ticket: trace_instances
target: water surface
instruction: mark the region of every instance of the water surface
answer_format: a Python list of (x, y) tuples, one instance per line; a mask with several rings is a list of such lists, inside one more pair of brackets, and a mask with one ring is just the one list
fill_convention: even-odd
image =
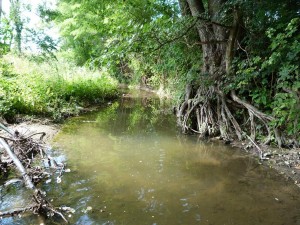
[(299, 191), (296, 186), (289, 182), (272, 170), (259, 165), (257, 161), (235, 149), (217, 143), (200, 141), (196, 136), (186, 136), (177, 131), (174, 115), (169, 114), (170, 110), (166, 103), (158, 99), (140, 94), (131, 98), (125, 97), (104, 107), (99, 111), (75, 118), (70, 119), (65, 125), (55, 141), (55, 145), (65, 152), (70, 173), (64, 174), (61, 184), (56, 184), (54, 180), (49, 184), (45, 186), (55, 205), (63, 204), (74, 208), (77, 212), (69, 218), (71, 224), (82, 224), (163, 225), (223, 224), (250, 225), (262, 224), (267, 225), (300, 224), (300, 206)]

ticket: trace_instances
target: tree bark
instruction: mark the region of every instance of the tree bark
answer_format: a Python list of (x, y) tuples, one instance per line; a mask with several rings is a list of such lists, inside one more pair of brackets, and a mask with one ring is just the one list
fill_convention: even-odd
[(183, 16), (187, 16), (191, 15), (191, 12), (188, 4), (186, 0), (179, 0), (179, 4), (181, 13)]
[[(202, 57), (203, 61), (202, 72), (203, 74), (207, 74), (214, 79), (218, 79), (222, 75), (225, 73), (225, 63), (226, 39), (226, 32), (225, 28), (216, 24), (211, 23), (216, 16), (220, 7), (221, 1), (217, 1), (213, 0), (208, 1), (208, 10), (205, 10), (204, 3), (200, 0), (187, 0), (192, 14), (192, 16), (199, 18), (199, 23), (198, 21), (197, 28), (198, 32), (201, 42), (206, 44), (202, 44)], [(208, 14), (211, 21), (206, 21), (201, 19), (203, 14)]]
[[(263, 132), (267, 135), (266, 143), (270, 142), (273, 133), (279, 147), (285, 144), (279, 129), (270, 127), (270, 122), (274, 121), (273, 117), (264, 113), (250, 103), (236, 95), (235, 90), (227, 90), (228, 94), (224, 95), (224, 87), (228, 87), (226, 78), (233, 75), (232, 66), (232, 62), (237, 48), (238, 40), (241, 37), (242, 31), (243, 16), (239, 7), (231, 2), (226, 7), (226, 11), (221, 10), (229, 0), (184, 0), (178, 0), (183, 10), (188, 5), (192, 16), (197, 20), (196, 26), (202, 49), (202, 67), (197, 84), (188, 84), (184, 100), (178, 109), (178, 123), (181, 124), (183, 132), (190, 130), (203, 136), (208, 134), (210, 136), (220, 134), (223, 139), (227, 140), (236, 137), (240, 140), (244, 137), (248, 137), (255, 142), (256, 134), (256, 122), (261, 124), (267, 129)], [(245, 118), (241, 118), (241, 113), (238, 121), (238, 114), (233, 113), (232, 109), (237, 109), (236, 104), (245, 117), (249, 116), (250, 124), (241, 126)], [(186, 11), (182, 10), (183, 16), (186, 15)], [(247, 132), (251, 133), (250, 136), (246, 135)], [(227, 21), (225, 25), (222, 21)], [(228, 24), (230, 20), (232, 24)]]
[[(190, 118), (196, 118), (196, 123), (191, 130), (197, 129), (197, 132), (202, 134), (216, 135), (218, 130), (222, 137), (227, 140), (229, 139), (229, 131), (233, 128), (239, 140), (242, 140), (242, 130), (226, 102), (226, 97), (220, 89), (221, 84), (225, 77), (230, 71), (232, 59), (233, 58), (240, 24), (240, 15), (237, 8), (234, 13), (232, 26), (227, 26), (219, 23), (218, 18), (221, 9), (226, 0), (208, 0), (205, 8), (204, 1), (198, 0), (186, 0), (190, 9), (191, 15), (197, 19), (197, 29), (200, 41), (202, 44), (202, 65), (201, 74), (199, 74), (200, 84), (198, 87), (193, 87), (195, 90), (187, 92), (185, 100), (179, 109), (179, 118), (182, 122), (183, 130), (187, 131), (187, 120)], [(182, 6), (182, 1), (180, 1)]]

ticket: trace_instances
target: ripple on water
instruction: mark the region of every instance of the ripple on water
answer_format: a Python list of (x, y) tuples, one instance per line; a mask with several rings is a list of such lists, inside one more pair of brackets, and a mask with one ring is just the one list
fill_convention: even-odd
[[(160, 113), (166, 104), (157, 99), (144, 100), (139, 98), (127, 99), (114, 103), (96, 112), (84, 115), (80, 120), (93, 121), (93, 123), (84, 123), (72, 118), (65, 126), (56, 139), (58, 145), (64, 149), (71, 172), (64, 174), (61, 184), (53, 186), (50, 196), (60, 196), (53, 201), (57, 204), (66, 205), (76, 209), (75, 213), (70, 219), (71, 224), (83, 224), (174, 225), (220, 224), (267, 225), (298, 225), (300, 220), (300, 191), (294, 185), (287, 182), (271, 170), (259, 165), (252, 158), (242, 154), (237, 150), (212, 142), (207, 143), (198, 141), (194, 136), (182, 135), (176, 131), (176, 122), (173, 116)], [(92, 207), (91, 211), (84, 211), (88, 207)]]

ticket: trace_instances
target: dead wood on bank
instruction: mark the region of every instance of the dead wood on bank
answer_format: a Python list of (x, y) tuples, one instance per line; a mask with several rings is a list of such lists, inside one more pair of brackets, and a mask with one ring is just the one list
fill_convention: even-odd
[[(59, 172), (59, 178), (64, 170), (64, 165), (60, 165), (53, 160), (45, 151), (41, 141), (45, 134), (44, 132), (36, 133), (26, 136), (21, 134), (17, 131), (12, 131), (0, 123), (0, 129), (6, 132), (4, 137), (4, 135), (0, 137), (0, 148), (2, 145), (2, 151), (0, 151), (0, 175), (5, 176), (11, 169), (15, 169), (19, 174), (27, 189), (31, 190), (32, 200), (32, 204), (29, 205), (22, 208), (16, 208), (0, 212), (0, 218), (5, 217), (18, 215), (27, 211), (30, 211), (34, 213), (39, 213), (47, 217), (51, 217), (55, 215), (59, 217), (67, 223), (68, 222), (62, 213), (55, 208), (47, 199), (45, 193), (35, 186), (43, 180), (50, 177), (50, 173), (46, 169), (52, 168)], [(14, 179), (5, 183), (1, 188), (5, 188), (11, 184), (20, 181), (20, 179)], [(38, 140), (31, 138), (36, 135), (40, 135), (40, 139)], [(46, 160), (48, 165), (48, 167), (42, 162)], [(43, 166), (36, 166), (38, 165), (45, 165)]]

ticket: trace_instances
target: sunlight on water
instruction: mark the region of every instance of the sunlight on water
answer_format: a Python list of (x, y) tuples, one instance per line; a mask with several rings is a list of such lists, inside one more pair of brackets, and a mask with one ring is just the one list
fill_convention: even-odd
[[(185, 136), (176, 131), (175, 118), (171, 115), (164, 115), (168, 110), (160, 100), (150, 98), (136, 98), (132, 99), (123, 99), (99, 111), (70, 121), (65, 127), (57, 139), (57, 143), (66, 151), (69, 162), (74, 174), (68, 175), (65, 186), (65, 193), (62, 197), (64, 204), (72, 204), (78, 209), (73, 223), (82, 224), (230, 224), (296, 224), (300, 214), (300, 202), (297, 198), (299, 191), (292, 185), (287, 185), (284, 180), (271, 171), (265, 169), (249, 157), (242, 154), (238, 151), (216, 143), (201, 143), (194, 137)], [(85, 214), (79, 212), (88, 206), (92, 206), (93, 212)]]
[(199, 141), (196, 136), (186, 136), (177, 131), (174, 116), (166, 113), (170, 111), (166, 103), (146, 95), (140, 98), (124, 98), (117, 102), (110, 104), (98, 111), (76, 118), (70, 119), (56, 139), (55, 144), (58, 148), (64, 150), (71, 173), (64, 174), (61, 184), (57, 185), (54, 181), (44, 187), (49, 191), (55, 205), (66, 205), (76, 209), (76, 213), (68, 218), (71, 224), (96, 224), (161, 225), (226, 224), (247, 225), (262, 224), (267, 225), (300, 224), (300, 206), (299, 191), (296, 186), (288, 182), (271, 170), (265, 168), (249, 157), (238, 150), (216, 143)]

